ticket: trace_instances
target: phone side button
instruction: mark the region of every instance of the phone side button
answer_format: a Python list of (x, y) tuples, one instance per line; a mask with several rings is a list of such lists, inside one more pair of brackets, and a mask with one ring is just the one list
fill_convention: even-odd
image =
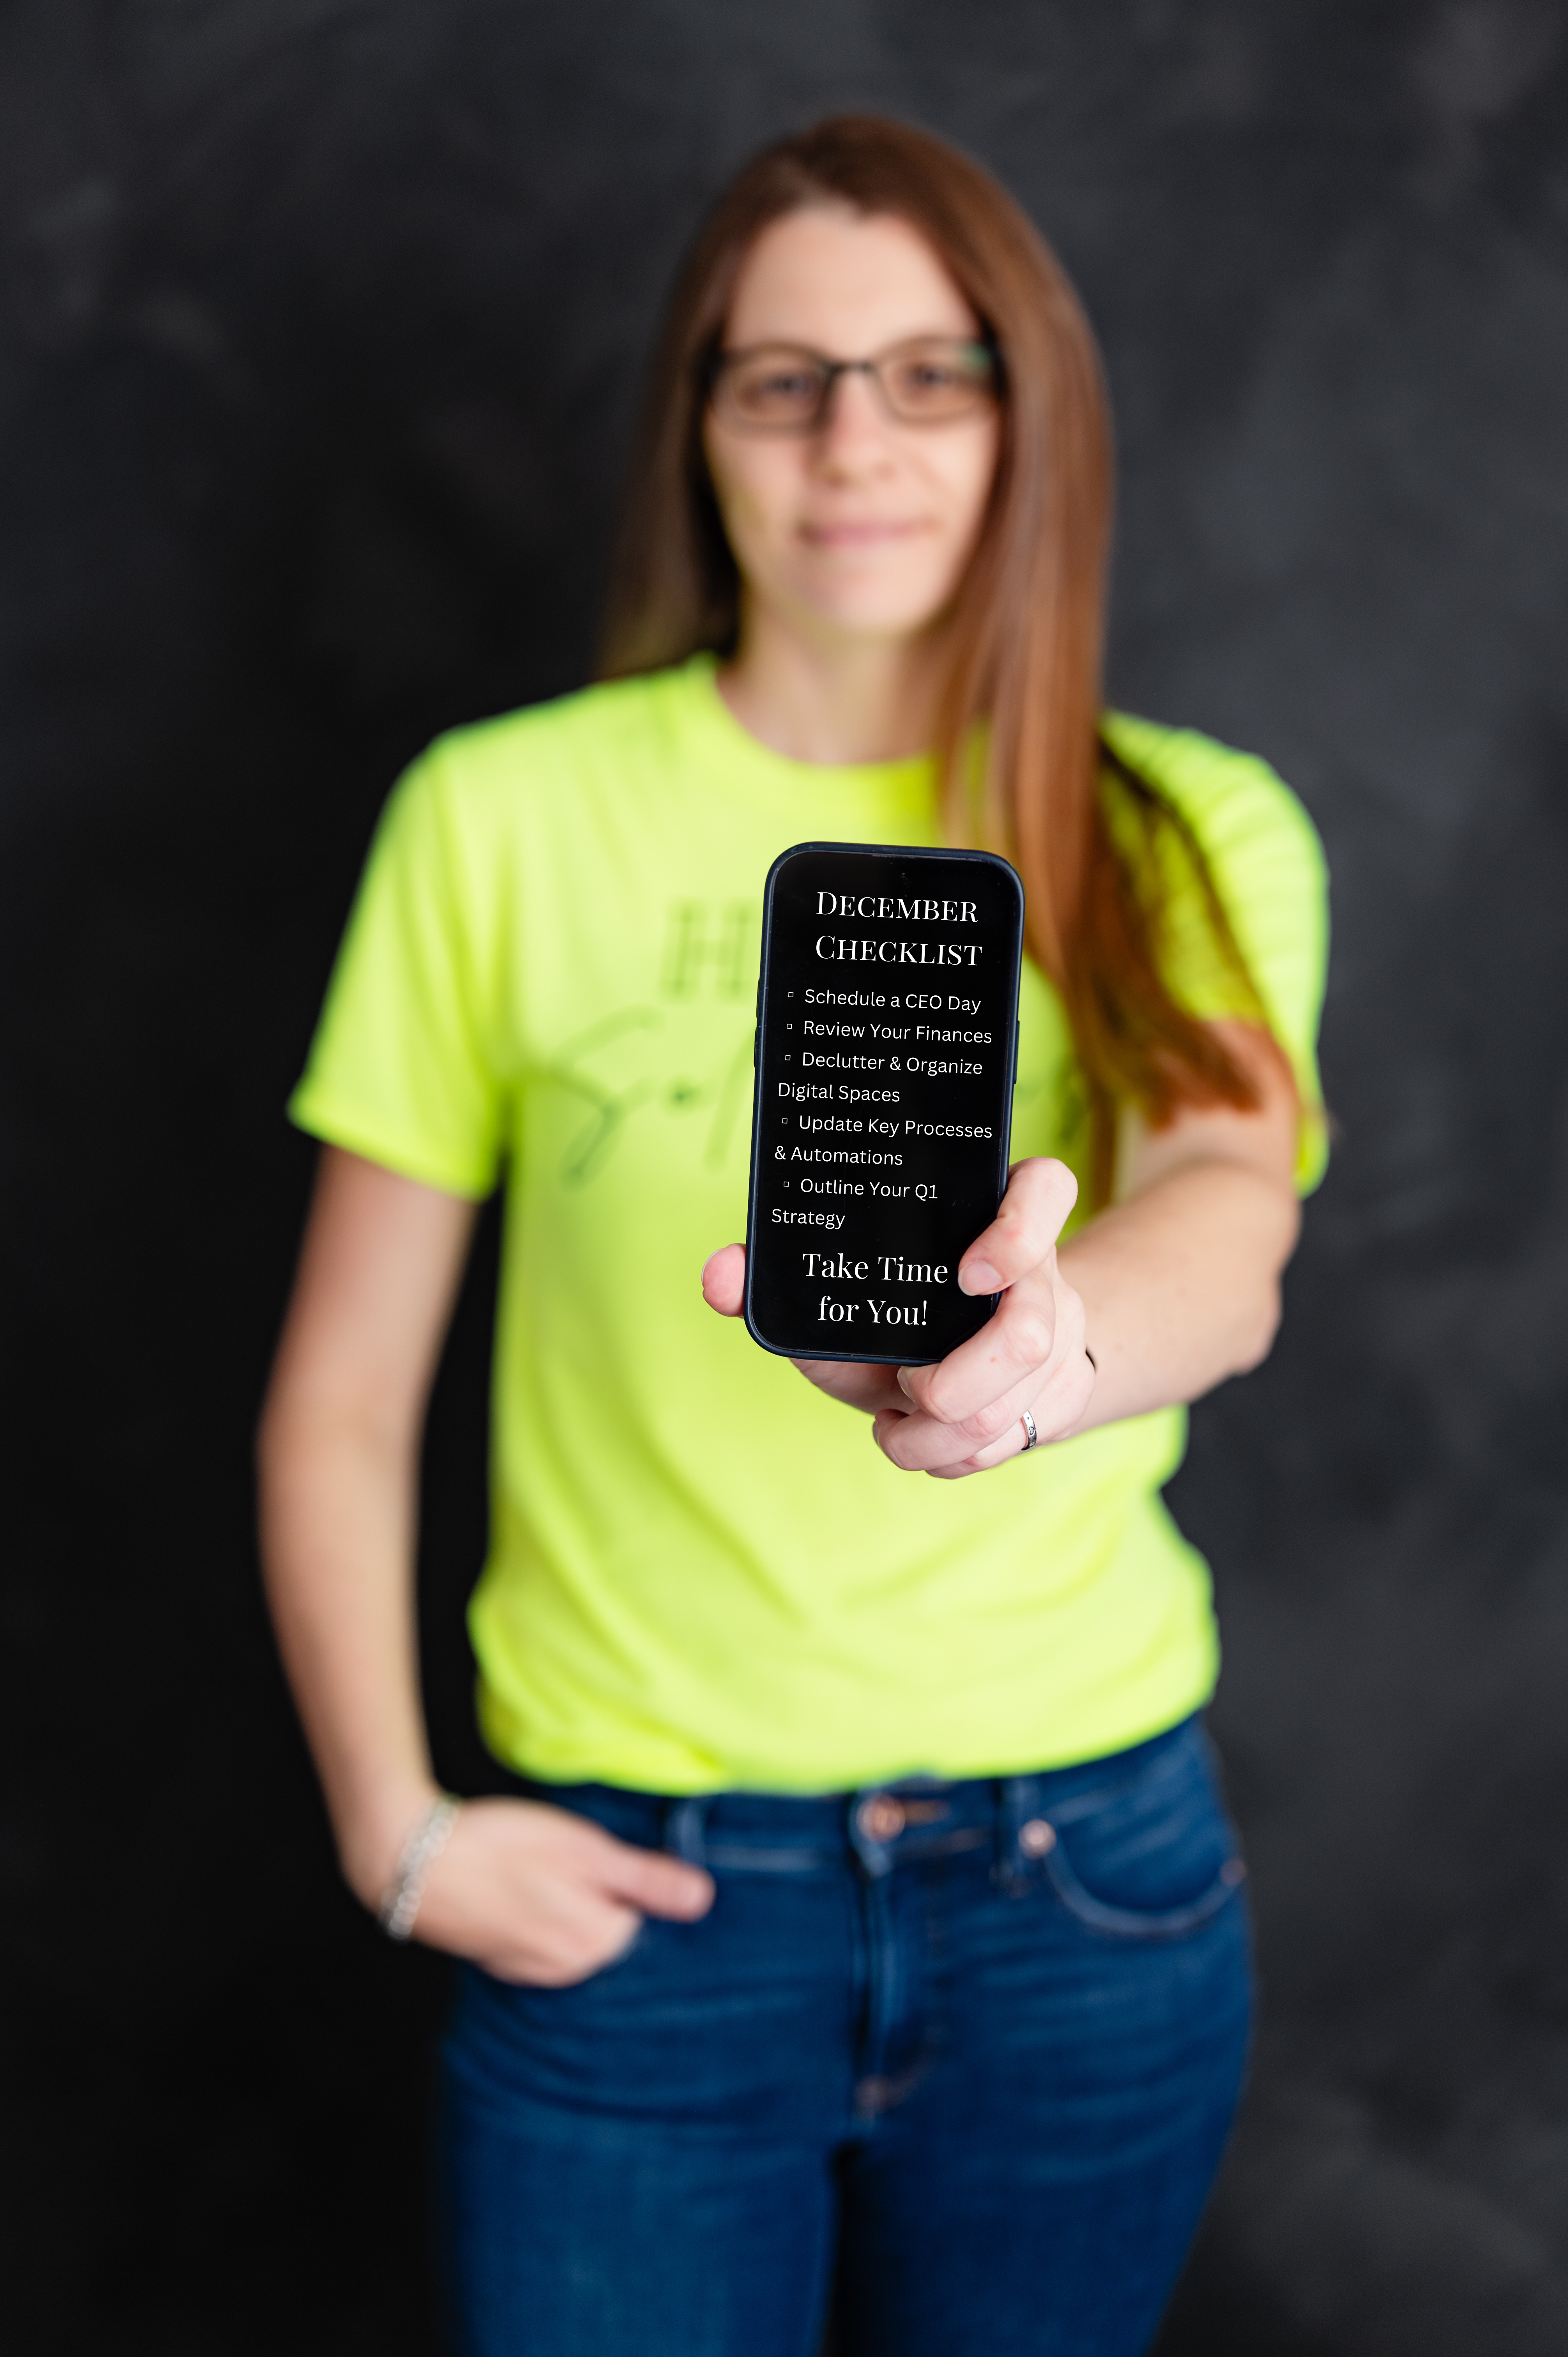
[(1020, 1049), (1020, 1025), (1015, 1021), (1012, 1074), (1012, 1085), (1015, 1088), (1017, 1081), (1018, 1063)]
[(758, 1058), (759, 1027), (754, 1028), (753, 1058), (754, 1070), (757, 1065)]

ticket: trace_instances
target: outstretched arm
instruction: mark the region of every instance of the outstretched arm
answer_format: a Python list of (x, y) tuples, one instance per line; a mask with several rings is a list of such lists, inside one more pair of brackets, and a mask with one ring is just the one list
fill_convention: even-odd
[[(1274, 1044), (1251, 1027), (1228, 1023), (1216, 1028), (1257, 1082), (1262, 1101), (1254, 1112), (1191, 1107), (1161, 1132), (1131, 1124), (1123, 1139), (1119, 1200), (1058, 1251), (1057, 1237), (1076, 1200), (1076, 1182), (1062, 1163), (1036, 1157), (1016, 1166), (996, 1220), (967, 1251), (957, 1276), (969, 1294), (1003, 1293), (997, 1312), (980, 1333), (934, 1366), (897, 1369), (801, 1361), (801, 1372), (836, 1396), (872, 1413), (876, 1441), (895, 1465), (951, 1478), (988, 1469), (1022, 1450), (1026, 1408), (1045, 1442), (1197, 1396), (1265, 1356), (1279, 1319), (1279, 1278), (1297, 1236), (1300, 1217), (1294, 1186), (1298, 1107), (1294, 1088)], [(709, 1261), (703, 1278), (709, 1304), (725, 1315), (739, 1313), (745, 1254), (733, 1245)]]

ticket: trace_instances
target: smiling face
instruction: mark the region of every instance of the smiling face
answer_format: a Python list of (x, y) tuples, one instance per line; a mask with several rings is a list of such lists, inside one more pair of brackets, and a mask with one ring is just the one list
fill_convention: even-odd
[[(949, 608), (980, 532), (995, 467), (1000, 420), (993, 402), (943, 424), (904, 424), (889, 415), (871, 379), (860, 374), (838, 378), (821, 425), (801, 435), (748, 433), (709, 409), (703, 441), (721, 515), (744, 584), (744, 620), (754, 624), (760, 614), (816, 641), (908, 640), (929, 629)], [(787, 215), (760, 232), (742, 266), (723, 339), (727, 351), (786, 344), (839, 360), (859, 360), (921, 337), (977, 338), (980, 323), (928, 242), (903, 220), (823, 204)]]

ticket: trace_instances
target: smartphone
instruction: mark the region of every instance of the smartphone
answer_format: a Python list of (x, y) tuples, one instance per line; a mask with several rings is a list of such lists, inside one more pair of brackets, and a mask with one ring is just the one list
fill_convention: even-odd
[(995, 1215), (1006, 1182), (1024, 922), (1023, 887), (1009, 863), (987, 853), (807, 842), (780, 854), (767, 877), (758, 997), (745, 1313), (748, 1331), (764, 1349), (789, 1356), (901, 1364), (934, 1362), (979, 1330), (993, 1312), (997, 1297), (966, 1297), (956, 1285), (957, 1262)]

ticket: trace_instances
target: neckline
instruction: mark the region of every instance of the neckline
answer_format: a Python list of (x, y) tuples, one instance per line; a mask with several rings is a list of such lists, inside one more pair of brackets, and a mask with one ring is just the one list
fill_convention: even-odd
[(815, 763), (784, 754), (751, 734), (731, 710), (717, 686), (718, 657), (709, 650), (693, 654), (683, 667), (693, 691), (692, 705), (708, 738), (732, 775), (738, 767), (752, 781), (799, 799), (807, 794), (864, 792), (916, 802), (929, 800), (933, 780), (934, 762), (929, 753), (878, 763), (847, 764)]

